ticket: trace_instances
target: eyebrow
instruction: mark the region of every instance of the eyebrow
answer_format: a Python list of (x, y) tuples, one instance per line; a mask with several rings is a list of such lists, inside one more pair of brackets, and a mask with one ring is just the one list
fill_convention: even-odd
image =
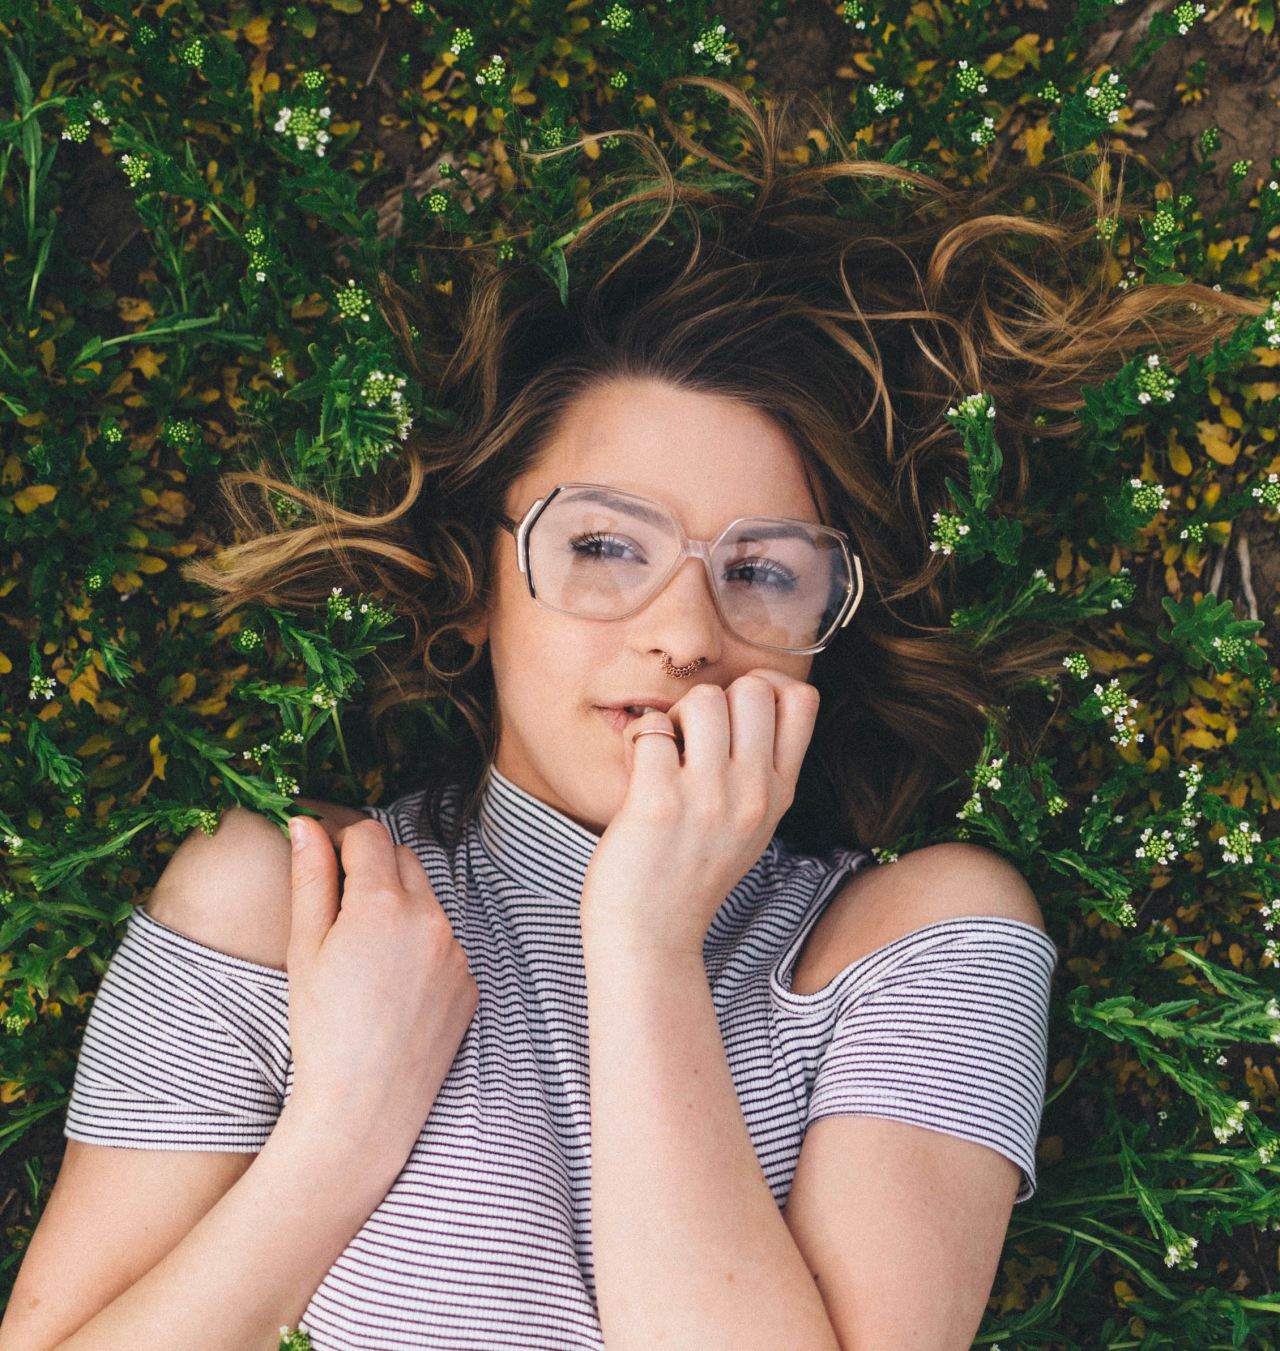
[[(606, 490), (576, 490), (575, 499), (595, 502), (630, 512), (650, 524), (667, 526), (670, 521), (669, 515), (654, 509), (643, 502)], [(766, 524), (762, 522), (751, 527), (750, 534), (743, 537), (751, 540), (788, 538), (808, 538), (805, 528), (778, 519), (776, 523)]]

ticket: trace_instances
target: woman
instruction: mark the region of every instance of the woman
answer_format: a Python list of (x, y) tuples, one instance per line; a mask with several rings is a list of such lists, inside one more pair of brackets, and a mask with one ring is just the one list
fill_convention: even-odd
[[(314, 805), (340, 855), (307, 820), (290, 863), (263, 818), (233, 811), (213, 839), (186, 841), (114, 957), (90, 1016), (66, 1129), (78, 1170), (104, 1146), (236, 1156), (154, 1265), (122, 1291), (98, 1289), (94, 1316), (65, 1347), (133, 1346), (148, 1328), (239, 1348), (297, 1321), (317, 1348), (967, 1347), (982, 1318), (1012, 1207), (1033, 1195), (1055, 949), (1026, 880), (991, 851), (957, 842), (890, 851), (910, 820), (955, 816), (945, 788), (972, 767), (991, 718), (1016, 748), (1027, 731), (1005, 711), (1060, 670), (1061, 641), (1023, 639), (981, 663), (949, 624), (947, 563), (928, 535), (965, 458), (947, 411), (976, 389), (993, 405), (1017, 507), (1035, 442), (1071, 433), (1081, 384), (1097, 382), (1148, 339), (1156, 305), (1169, 359), (1205, 350), (1255, 305), (1197, 286), (1112, 291), (1106, 244), (1080, 287), (1056, 295), (1040, 273), (1046, 245), (1083, 254), (1102, 195), (1071, 225), (995, 212), (907, 169), (851, 160), (784, 172), (779, 130), (729, 85), (715, 85), (759, 138), (764, 167), (751, 203), (670, 180), (590, 217), (566, 252), (585, 272), (638, 202), (662, 207), (654, 226), (565, 306), (538, 270), (459, 256), (462, 330), (446, 341), (453, 298), (426, 284), (414, 298), (388, 285), (385, 311), (418, 375), (444, 365), (436, 402), (451, 416), (413, 440), (384, 475), (385, 509), (364, 518), (267, 475), (227, 476), (299, 500), (313, 519), (284, 531), (230, 496), (248, 540), (189, 573), (236, 605), (316, 603), (344, 584), (395, 599), (413, 638), (374, 711), (419, 698), (449, 701), (473, 734), (421, 768), (424, 786), (380, 809)], [(888, 239), (832, 199), (893, 186), (930, 198)], [(253, 892), (218, 875), (256, 851), (279, 884)], [(433, 649), (447, 639), (458, 669), (437, 665)]]

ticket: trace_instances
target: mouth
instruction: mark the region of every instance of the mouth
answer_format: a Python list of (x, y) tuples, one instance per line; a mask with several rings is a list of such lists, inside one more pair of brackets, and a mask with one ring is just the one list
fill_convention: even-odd
[(619, 732), (623, 731), (632, 723), (637, 720), (639, 715), (631, 713), (624, 708), (619, 708), (596, 706), (596, 711), (600, 712), (607, 722)]
[[(621, 733), (642, 715), (630, 713), (626, 708), (617, 708), (596, 706), (596, 710), (615, 731)], [(682, 740), (677, 733), (677, 748), (682, 747)]]

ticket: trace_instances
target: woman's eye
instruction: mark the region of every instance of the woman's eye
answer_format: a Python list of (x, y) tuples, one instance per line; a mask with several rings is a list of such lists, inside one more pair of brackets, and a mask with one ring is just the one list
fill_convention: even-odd
[(576, 537), (571, 542), (571, 547), (574, 552), (591, 558), (620, 557), (624, 551), (629, 551), (631, 546), (613, 537), (595, 534)]
[(761, 586), (769, 589), (788, 590), (793, 589), (794, 581), (786, 570), (771, 564), (763, 564), (756, 559), (736, 564), (733, 570), (736, 574), (745, 572), (751, 575), (747, 578), (749, 584)]

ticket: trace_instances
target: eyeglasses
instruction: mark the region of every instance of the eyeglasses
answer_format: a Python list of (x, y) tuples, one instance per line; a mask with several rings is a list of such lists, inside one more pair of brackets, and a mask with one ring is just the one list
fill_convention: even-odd
[(518, 564), (535, 602), (550, 610), (596, 620), (617, 620), (636, 613), (655, 597), (689, 555), (703, 559), (719, 616), (727, 629), (746, 643), (770, 650), (804, 654), (820, 652), (851, 619), (863, 595), (862, 562), (849, 548), (848, 535), (830, 527), (785, 517), (738, 517), (713, 540), (689, 540), (676, 516), (661, 502), (597, 484), (564, 482), (533, 503), (518, 522), (503, 515), (501, 525), (516, 539)]

